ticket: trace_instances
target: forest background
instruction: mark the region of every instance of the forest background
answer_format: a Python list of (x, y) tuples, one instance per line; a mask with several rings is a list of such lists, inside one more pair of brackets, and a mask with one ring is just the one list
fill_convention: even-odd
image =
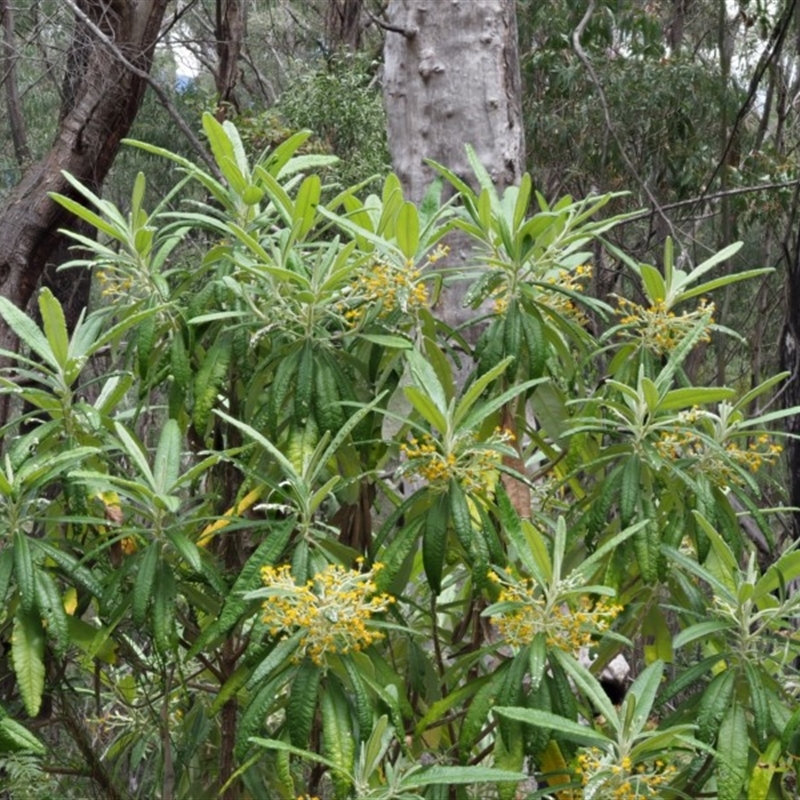
[[(800, 458), (795, 447), (800, 299), (797, 173), (800, 7), (796, 2), (486, 2), (514, 15), (527, 178), (517, 188), (498, 185), (458, 141), (469, 170), (440, 164), (438, 189), (417, 198), (392, 175), (383, 95), (385, 38), (410, 35), (392, 21), (399, 5), (366, 0), (137, 2), (3, 0), (0, 270), (5, 353), (0, 642), (0, 771), (9, 797), (549, 797), (793, 797), (800, 744), (796, 670), (796, 518), (785, 506), (800, 503)], [(469, 325), (456, 329), (439, 295), (454, 229), (473, 241)], [(634, 669), (614, 706), (598, 679), (620, 652)]]

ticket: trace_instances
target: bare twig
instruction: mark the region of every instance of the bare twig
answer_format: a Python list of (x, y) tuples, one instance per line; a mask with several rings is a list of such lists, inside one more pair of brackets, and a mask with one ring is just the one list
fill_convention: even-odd
[(198, 0), (190, 0), (183, 8), (176, 8), (172, 18), (160, 31), (159, 40), (163, 40), (186, 14), (197, 4)]
[(391, 24), (381, 19), (365, 8), (365, 10), (371, 21), (379, 27), (387, 31), (397, 33), (403, 35), (406, 39), (410, 40), (416, 37), (418, 30), (417, 28), (406, 28)]
[[(770, 38), (760, 58), (750, 82), (747, 95), (737, 114), (728, 136), (725, 148), (715, 167), (710, 179), (706, 182), (706, 186), (710, 187), (727, 160), (734, 143), (739, 127), (755, 101), (758, 88), (767, 69), (775, 57), (780, 54), (790, 23), (794, 17), (797, 0), (792, 0), (787, 5), (784, 12), (771, 33)], [(698, 198), (698, 203), (705, 199), (705, 193)]]
[[(701, 202), (712, 202), (721, 198), (778, 189), (795, 187), (800, 185), (800, 180), (790, 181), (735, 188), (710, 194), (703, 194), (697, 197), (661, 205), (659, 210), (662, 212), (688, 206), (694, 207)], [(625, 224), (650, 217), (660, 212), (655, 209), (647, 209), (627, 217), (621, 224)]]
[(597, 90), (607, 130), (613, 138), (628, 169), (647, 196), (655, 212), (662, 218), (669, 229), (674, 239), (678, 240), (675, 230), (670, 220), (644, 180), (639, 174), (627, 153), (612, 121), (610, 111), (605, 93), (592, 64), (581, 44), (581, 38), (586, 27), (594, 12), (595, 6), (595, 0), (590, 0), (586, 12), (573, 33), (572, 40), (573, 47), (579, 59), (586, 69), (592, 82)]

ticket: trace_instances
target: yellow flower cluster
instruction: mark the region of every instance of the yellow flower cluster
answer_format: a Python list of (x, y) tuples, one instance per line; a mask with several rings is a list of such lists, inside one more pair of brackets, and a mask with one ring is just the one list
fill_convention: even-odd
[(741, 449), (736, 442), (730, 442), (726, 448), (726, 452), (743, 466), (755, 473), (765, 464), (771, 465), (775, 463), (783, 450), (782, 446), (770, 441), (769, 435), (761, 434), (756, 441), (750, 443), (746, 450)]
[(372, 571), (347, 570), (338, 565), (329, 565), (302, 586), (295, 585), (289, 564), (278, 567), (264, 566), (261, 570), (262, 581), (271, 591), (263, 606), (263, 620), (274, 637), (282, 633), (288, 635), (299, 629), (303, 631), (295, 657), (298, 661), (307, 655), (318, 665), (324, 665), (328, 653), (344, 654), (364, 649), (384, 636), (379, 632), (370, 629), (366, 626), (374, 614), (385, 612), (395, 599), (386, 594), (376, 594), (374, 575), (382, 566), (376, 563)]
[(113, 274), (103, 270), (98, 270), (95, 274), (101, 289), (101, 296), (106, 297), (123, 297), (131, 294), (133, 287), (133, 280), (131, 276), (124, 277)]
[(434, 488), (445, 489), (451, 478), (458, 480), (467, 493), (484, 493), (487, 486), (495, 485), (492, 479), (502, 460), (502, 454), (492, 446), (508, 444), (514, 440), (514, 435), (510, 430), (497, 428), (487, 441), (479, 445), (474, 436), (462, 437), (456, 442), (455, 452), (444, 453), (440, 445), (427, 432), (419, 440), (413, 437), (400, 445), (400, 450), (406, 461), (401, 467), (401, 473), (415, 474), (427, 482)]
[(497, 602), (514, 604), (507, 610), (492, 616), (491, 621), (508, 643), (514, 646), (523, 646), (529, 644), (537, 634), (544, 632), (548, 647), (556, 647), (566, 652), (576, 654), (583, 648), (591, 645), (595, 636), (605, 633), (622, 610), (622, 606), (612, 603), (605, 598), (594, 601), (585, 596), (581, 597), (577, 608), (571, 608), (566, 602), (548, 603), (544, 596), (536, 591), (536, 583), (532, 580), (521, 583), (505, 579), (493, 572), (488, 577), (503, 586)]
[[(555, 287), (563, 288), (576, 293), (583, 292), (592, 275), (592, 265), (584, 264), (576, 267), (572, 270), (561, 269), (555, 274), (545, 279), (545, 282)], [(577, 307), (571, 298), (558, 291), (541, 290), (537, 298), (539, 302), (564, 316), (570, 317), (581, 325), (587, 322), (587, 318), (583, 310)], [(494, 300), (494, 314), (502, 315), (508, 308), (509, 296), (508, 285), (504, 283), (491, 294)]]
[(379, 317), (385, 317), (399, 309), (405, 314), (429, 305), (429, 294), (422, 277), (423, 270), (445, 257), (449, 252), (449, 247), (440, 245), (428, 255), (426, 263), (421, 267), (416, 267), (412, 259), (408, 259), (402, 266), (384, 261), (374, 262), (367, 266), (351, 284), (348, 295), (356, 305), (345, 310), (345, 304), (339, 305), (348, 323), (354, 326), (359, 324), (363, 321), (372, 305), (381, 303)]
[[(542, 303), (563, 316), (571, 318), (577, 323), (582, 326), (588, 323), (588, 319), (582, 308), (578, 307), (570, 297), (557, 291), (543, 291), (539, 299)], [(556, 287), (560, 287), (576, 293), (583, 292), (593, 273), (592, 266), (587, 263), (576, 267), (572, 270), (560, 270), (555, 277), (547, 278), (546, 282)]]
[(617, 800), (654, 800), (660, 797), (660, 790), (669, 786), (671, 780), (677, 772), (677, 768), (658, 759), (651, 763), (640, 762), (634, 766), (630, 756), (624, 756), (619, 763), (612, 763), (609, 755), (598, 748), (590, 748), (578, 754), (576, 771), (585, 787), (591, 782), (595, 796)]
[(710, 341), (710, 328), (713, 324), (714, 305), (703, 299), (694, 311), (686, 311), (679, 315), (669, 309), (662, 299), (646, 308), (624, 297), (618, 297), (618, 308), (616, 312), (621, 318), (619, 324), (631, 327), (620, 332), (622, 336), (639, 340), (644, 347), (659, 356), (670, 354), (700, 322), (705, 326), (702, 341)]
[(737, 465), (755, 474), (762, 466), (774, 464), (783, 450), (781, 446), (771, 441), (768, 435), (762, 434), (744, 450), (737, 441), (729, 441), (724, 447), (714, 448), (695, 431), (677, 426), (674, 430), (662, 431), (654, 446), (663, 459), (691, 458), (695, 461), (688, 468), (696, 472), (702, 472), (718, 485), (741, 484), (742, 478), (731, 465)]

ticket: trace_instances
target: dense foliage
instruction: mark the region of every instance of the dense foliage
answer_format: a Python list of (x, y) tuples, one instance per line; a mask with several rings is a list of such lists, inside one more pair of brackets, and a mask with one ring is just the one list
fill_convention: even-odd
[[(800, 738), (794, 626), (800, 601), (788, 588), (800, 572), (797, 552), (777, 552), (760, 484), (764, 468), (780, 457), (767, 400), (782, 375), (748, 391), (692, 384), (685, 366), (696, 347), (723, 331), (714, 323), (714, 290), (761, 273), (761, 269), (712, 278), (712, 269), (738, 249), (735, 244), (688, 271), (678, 268), (668, 242), (662, 272), (604, 241), (620, 218), (604, 216), (611, 195), (550, 203), (525, 179), (500, 197), (474, 157), (478, 193), (445, 168), (419, 207), (405, 201), (395, 175), (366, 200), (346, 189), (327, 201), (317, 170), (330, 166), (332, 157), (298, 152), (309, 134), (300, 132), (250, 165), (236, 127), (205, 115), (204, 126), (222, 181), (168, 150), (137, 143), (183, 173), (172, 194), (148, 212), (143, 174), (135, 180), (128, 214), (77, 185), (85, 204), (57, 199), (99, 232), (99, 241), (77, 235), (73, 269), (93, 269), (107, 303), (85, 315), (70, 337), (57, 300), (45, 289), (39, 296), (41, 327), (5, 300), (0, 311), (25, 346), (1, 379), (5, 395), (25, 413), (3, 432), (7, 445), (1, 473), (0, 630), (14, 678), (4, 683), (0, 760), (15, 797), (267, 798), (614, 797), (792, 797)], [(437, 319), (436, 299), (447, 272), (436, 267), (455, 228), (470, 237), (475, 247), (467, 301), (475, 310), (476, 346)], [(598, 244), (627, 271), (636, 292), (607, 304), (585, 293)], [(615, 706), (599, 679), (619, 653), (633, 666), (633, 683)], [(453, 201), (439, 201), (443, 181), (455, 189)]]

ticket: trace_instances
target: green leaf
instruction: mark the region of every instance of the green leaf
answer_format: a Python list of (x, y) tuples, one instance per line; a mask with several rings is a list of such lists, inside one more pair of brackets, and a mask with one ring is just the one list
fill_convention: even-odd
[(84, 566), (79, 560), (69, 553), (63, 551), (51, 543), (35, 538), (31, 543), (57, 564), (65, 575), (96, 597), (100, 597), (103, 593), (103, 586), (88, 567)]
[(189, 650), (187, 657), (193, 658), (216, 637), (226, 635), (240, 619), (250, 603), (243, 595), (261, 585), (260, 572), (262, 566), (274, 564), (284, 550), (295, 525), (295, 520), (291, 517), (269, 529), (262, 541), (243, 566), (226, 596), (224, 603), (217, 619), (206, 628)]
[(517, 397), (522, 395), (530, 389), (550, 380), (547, 378), (536, 378), (521, 383), (517, 383), (501, 394), (477, 405), (464, 421), (461, 427), (465, 430), (469, 430), (485, 422), (487, 418)]
[(288, 638), (280, 640), (263, 660), (255, 669), (248, 680), (248, 688), (258, 686), (261, 681), (276, 674), (288, 664), (299, 644), (304, 634), (303, 630), (298, 630)]
[(312, 229), (316, 215), (316, 211), (319, 204), (321, 192), (321, 182), (319, 176), (315, 174), (305, 178), (301, 184), (295, 199), (294, 216), (298, 227), (297, 236), (302, 239)]
[(712, 280), (686, 291), (682, 292), (680, 297), (681, 301), (689, 299), (696, 296), (706, 294), (718, 288), (765, 274), (773, 272), (773, 268), (762, 268), (733, 273)]
[[(309, 743), (318, 701), (318, 693), (321, 676), (321, 668), (308, 657), (300, 663), (291, 686), (291, 690), (287, 706), (286, 724), (291, 742), (298, 747)], [(335, 769), (339, 770), (339, 765), (335, 763)]]
[(363, 340), (387, 349), (395, 349), (408, 350), (413, 348), (413, 343), (407, 339), (397, 335), (393, 335), (369, 333), (358, 333), (359, 338)]
[(171, 652), (174, 648), (175, 612), (176, 587), (172, 566), (163, 560), (157, 564), (154, 581), (152, 585), (152, 610), (150, 619), (153, 636), (158, 651), (163, 654)]
[(182, 532), (175, 530), (170, 530), (165, 534), (181, 557), (195, 573), (201, 573), (202, 569), (202, 564), (199, 550), (196, 544), (187, 538)]
[(665, 617), (658, 604), (653, 604), (648, 611), (642, 625), (641, 633), (644, 643), (645, 662), (651, 665), (662, 662), (671, 662), (673, 658), (673, 638)]
[(111, 636), (112, 628), (97, 628), (74, 616), (68, 616), (67, 620), (70, 640), (71, 644), (79, 648), (91, 659), (97, 659), (107, 664), (114, 664), (117, 660), (116, 650), (117, 646)]
[(494, 708), (494, 713), (534, 726), (557, 731), (561, 737), (579, 744), (593, 746), (608, 746), (613, 742), (610, 738), (588, 726), (573, 721), (552, 713), (534, 709), (515, 707), (500, 707)]
[(267, 438), (250, 426), (230, 416), (219, 410), (215, 410), (215, 414), (229, 423), (239, 428), (270, 453), (270, 454), (278, 463), (286, 476), (296, 481), (300, 479), (292, 464), (280, 450)]
[[(249, 694), (249, 702), (237, 722), (236, 735), (236, 754), (239, 759), (243, 759), (246, 753), (250, 737), (264, 729), (264, 722), (271, 710), (275, 708), (277, 699), (282, 695), (284, 687), (291, 677), (288, 671), (277, 675), (258, 686), (257, 690)], [(210, 716), (219, 713), (222, 707), (218, 700), (225, 695), (232, 696), (238, 692), (238, 678), (241, 670), (246, 672), (246, 668), (243, 664), (222, 687), (208, 712)]]
[(160, 546), (159, 542), (153, 542), (140, 554), (133, 596), (133, 618), (137, 625), (141, 625), (145, 622), (146, 612), (152, 596), (155, 576), (160, 554)]
[(293, 156), (312, 134), (311, 130), (302, 130), (293, 134), (279, 145), (271, 152), (262, 167), (276, 178), (280, 176), (283, 169)]
[(233, 142), (222, 124), (218, 122), (212, 114), (205, 112), (202, 118), (202, 125), (207, 137), (215, 160), (221, 172), (237, 195), (243, 195), (247, 188), (249, 183), (239, 166)]
[(717, 782), (718, 800), (740, 800), (747, 776), (748, 766), (749, 742), (745, 710), (735, 699), (723, 717), (717, 740)]
[(784, 381), (792, 374), (788, 370), (777, 374), (767, 379), (760, 384), (744, 394), (736, 403), (733, 408), (734, 411), (744, 410), (758, 397)]
[(680, 648), (699, 640), (706, 640), (711, 638), (715, 634), (730, 629), (731, 623), (719, 620), (713, 620), (695, 624), (681, 631), (674, 636), (673, 643), (674, 648)]
[(539, 631), (534, 637), (530, 647), (529, 658), (529, 672), (532, 692), (538, 691), (547, 663), (547, 652), (546, 635), (544, 631)]
[(268, 749), (284, 751), (305, 759), (309, 761), (321, 764), (333, 770), (338, 769), (338, 765), (334, 762), (309, 750), (302, 749), (280, 740), (255, 737), (251, 737), (250, 740), (255, 745)]
[(38, 755), (44, 755), (46, 751), (45, 745), (21, 724), (10, 717), (4, 716), (0, 721), (0, 753), (15, 752), (28, 752)]
[(98, 215), (74, 200), (58, 193), (47, 193), (50, 198), (79, 218), (88, 223), (111, 238), (124, 244), (127, 244), (125, 233), (108, 222)]
[(516, 356), (510, 355), (495, 366), (479, 377), (472, 383), (457, 404), (455, 410), (453, 419), (455, 428), (458, 428), (459, 424), (465, 419), (472, 407), (487, 387), (503, 373)]
[(59, 363), (45, 335), (39, 328), (34, 321), (7, 299), (0, 295), (0, 314), (17, 337), (46, 363), (58, 370)]
[(447, 419), (436, 404), (429, 394), (415, 386), (406, 386), (403, 391), (409, 401), (416, 411), (432, 426), (441, 432), (447, 431)]
[(215, 340), (204, 358), (195, 378), (194, 389), (194, 406), (192, 412), (192, 416), (194, 428), (201, 436), (205, 435), (206, 429), (211, 412), (217, 401), (217, 397), (221, 386), (227, 376), (232, 356), (232, 337), (227, 333), (223, 331)]
[(114, 421), (114, 428), (118, 439), (123, 449), (132, 460), (136, 466), (140, 474), (147, 482), (149, 487), (154, 491), (158, 491), (153, 473), (147, 460), (143, 447), (136, 441), (131, 433), (120, 422)]
[(777, 590), (780, 586), (786, 586), (800, 575), (800, 552), (794, 551), (782, 556), (768, 568), (762, 577), (757, 581), (753, 595), (753, 600), (757, 603), (766, 595)]
[(658, 389), (652, 380), (646, 377), (640, 377), (640, 389), (643, 395), (648, 410), (651, 414), (655, 412), (659, 405), (660, 399)]
[(14, 555), (13, 548), (6, 547), (0, 551), (0, 608), (4, 608), (14, 569)]
[(413, 259), (417, 251), (419, 244), (419, 216), (415, 205), (410, 202), (405, 202), (401, 208), (397, 216), (395, 231), (395, 236), (399, 247), (404, 256), (408, 259)]
[[(694, 282), (702, 275), (709, 271), (718, 264), (727, 260), (738, 252), (743, 247), (743, 241), (732, 243), (716, 253), (698, 265), (691, 271), (682, 285), (687, 285)], [(682, 286), (678, 285), (677, 279), (674, 284), (676, 288), (681, 288), (680, 294), (683, 295)]]
[[(636, 679), (628, 691), (628, 697), (633, 697), (637, 700), (631, 721), (631, 725), (627, 731), (627, 735), (634, 733), (638, 734), (643, 731), (648, 721), (662, 679), (664, 668), (664, 661), (658, 660), (648, 666)], [(623, 711), (619, 716), (625, 716)]]
[(724, 387), (686, 387), (668, 391), (658, 404), (658, 411), (667, 411), (683, 409), (696, 405), (705, 405), (732, 399), (736, 394), (735, 390)]
[[(425, 713), (415, 725), (415, 736), (422, 736), (429, 727), (440, 724), (446, 713), (454, 707), (460, 706), (473, 697), (484, 686), (493, 679), (494, 675), (485, 675), (470, 681), (465, 685), (450, 692), (444, 697), (432, 703)], [(464, 737), (463, 725), (460, 738)]]
[(174, 487), (178, 480), (181, 457), (181, 437), (179, 425), (175, 419), (169, 419), (165, 424), (160, 437), (155, 457), (153, 477), (155, 491), (161, 494), (168, 494)]
[(645, 264), (639, 264), (639, 273), (644, 285), (645, 291), (652, 305), (655, 305), (658, 301), (662, 301), (666, 298), (667, 288), (661, 273), (653, 266)]
[(339, 682), (330, 672), (322, 691), (320, 701), (320, 709), (322, 724), (322, 741), (324, 752), (338, 767), (331, 773), (338, 797), (349, 797), (354, 765), (356, 737), (353, 727), (350, 706)]
[(284, 188), (274, 177), (259, 166), (256, 166), (254, 171), (257, 178), (265, 184), (266, 190), (276, 209), (280, 215), (287, 227), (291, 228), (294, 221), (294, 217), (295, 213), (294, 204)]
[(43, 569), (38, 569), (35, 574), (37, 608), (47, 625), (47, 633), (56, 654), (60, 656), (65, 653), (69, 645), (68, 621), (61, 595), (55, 582), (48, 572)]
[(712, 742), (718, 733), (721, 721), (726, 714), (730, 710), (736, 679), (733, 669), (726, 669), (713, 677), (711, 681), (702, 694), (695, 719), (698, 727), (698, 738), (706, 742)]
[(19, 689), (26, 711), (31, 718), (38, 715), (41, 705), (45, 682), (45, 666), (43, 661), (45, 646), (45, 635), (38, 613), (20, 608), (15, 616), (12, 637), (11, 658)]
[(771, 682), (772, 678), (765, 672), (757, 668), (756, 663), (748, 660), (744, 662), (744, 671), (747, 681), (749, 697), (749, 709), (752, 714), (752, 723), (751, 728), (755, 734), (757, 743), (759, 748), (765, 748), (772, 730), (772, 723), (769, 708), (767, 682)]
[(135, 221), (139, 219), (139, 216), (142, 209), (146, 187), (146, 177), (143, 172), (139, 171), (135, 179), (131, 197), (131, 209), (130, 213), (131, 219)]
[(581, 664), (568, 654), (558, 648), (554, 648), (551, 655), (558, 661), (563, 669), (596, 708), (605, 718), (608, 725), (616, 731), (619, 725), (619, 717), (610, 699), (597, 679)]
[[(443, 417), (448, 411), (448, 395), (431, 361), (432, 357), (427, 358), (421, 353), (416, 350), (411, 350), (404, 353), (407, 362), (417, 388), (428, 396)], [(440, 428), (441, 432), (445, 430), (446, 428)]]
[[(499, 483), (496, 490), (496, 499), (499, 517), (502, 528), (509, 540), (522, 564), (532, 577), (541, 585), (547, 585), (551, 570), (549, 554), (536, 529), (532, 525), (528, 532), (532, 536), (536, 536), (539, 547), (534, 548), (524, 530), (525, 521), (520, 519), (510, 500), (503, 484)], [(543, 564), (540, 559), (545, 559)]]
[(20, 597), (20, 607), (27, 612), (32, 612), (35, 605), (35, 576), (34, 565), (30, 550), (27, 534), (17, 528), (13, 534), (14, 572)]
[(758, 759), (753, 769), (748, 786), (748, 793), (747, 800), (769, 800), (775, 796), (770, 794), (770, 789), (781, 755), (781, 743), (777, 739), (771, 741)]
[(521, 782), (529, 777), (526, 773), (479, 766), (432, 766), (422, 769), (418, 772), (409, 772), (399, 781), (399, 789), (405, 790), (437, 785), (467, 785), (484, 783)]
[(43, 323), (44, 331), (55, 361), (62, 370), (66, 368), (69, 356), (69, 336), (63, 310), (59, 302), (48, 288), (44, 287), (40, 293), (38, 302)]
[(441, 583), (447, 545), (448, 533), (449, 503), (446, 495), (441, 494), (436, 496), (431, 507), (426, 514), (423, 532), (422, 551), (425, 573), (432, 591), (437, 595), (441, 590)]

